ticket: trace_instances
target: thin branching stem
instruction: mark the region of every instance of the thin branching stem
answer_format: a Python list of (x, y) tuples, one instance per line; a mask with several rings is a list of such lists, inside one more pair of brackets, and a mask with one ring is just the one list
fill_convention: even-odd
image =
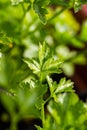
[(51, 18), (49, 18), (47, 22), (53, 21), (52, 20), (63, 12), (68, 8), (66, 7), (65, 7), (63, 8), (62, 9), (57, 11)]
[[(65, 7), (63, 8), (57, 12), (50, 18), (48, 19), (47, 23), (51, 22), (52, 20), (63, 12), (67, 9), (69, 8)], [(32, 35), (33, 33), (37, 31), (40, 26), (39, 23), (36, 28), (35, 29), (35, 30), (28, 32), (28, 35)]]

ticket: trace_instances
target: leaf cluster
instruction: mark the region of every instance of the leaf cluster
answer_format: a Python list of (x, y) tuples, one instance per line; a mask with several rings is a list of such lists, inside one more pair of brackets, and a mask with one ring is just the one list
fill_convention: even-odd
[(47, 21), (46, 15), (48, 12), (49, 11), (45, 8), (49, 5), (51, 6), (54, 5), (63, 6), (69, 8), (74, 8), (75, 12), (78, 12), (81, 8), (82, 5), (86, 3), (87, 3), (87, 1), (85, 0), (81, 1), (83, 0), (68, 0), (70, 1), (64, 0), (44, 0), (43, 2), (40, 0), (13, 0), (11, 1), (13, 5), (16, 5), (23, 2), (28, 3), (32, 4), (31, 5), (31, 8), (32, 6), (35, 12), (36, 12), (40, 19), (45, 25)]
[[(70, 72), (73, 71), (73, 64), (82, 62), (83, 64), (85, 61), (85, 55), (86, 51), (80, 54), (75, 51), (70, 51), (68, 47), (70, 44), (75, 47), (84, 49), (84, 45), (83, 41), (87, 41), (86, 37), (87, 23), (84, 21), (81, 32), (79, 36), (77, 36), (80, 26), (77, 22), (73, 17), (69, 10), (65, 10), (72, 8), (77, 12), (86, 1), (87, 0), (68, 0), (70, 1), (64, 0), (44, 0), (43, 2), (40, 0), (11, 0), (12, 6), (10, 4), (8, 0), (5, 1), (1, 0), (0, 3), (0, 16), (3, 20), (0, 20), (0, 31), (1, 29), (0, 36), (0, 101), (4, 107), (5, 107), (9, 114), (9, 121), (11, 118), (11, 123), (10, 130), (17, 130), (17, 126), (18, 122), (22, 119), (35, 119), (39, 118), (42, 123), (42, 127), (38, 126), (35, 127), (39, 130), (78, 130), (76, 129), (83, 130), (87, 129), (86, 123), (87, 125), (87, 104), (79, 100), (78, 96), (74, 93), (73, 86), (73, 82), (70, 80), (66, 80), (66, 78), (60, 78), (58, 83), (52, 79), (51, 75), (56, 73), (58, 74), (62, 73), (63, 70), (67, 75), (71, 75), (73, 73), (68, 73), (67, 68), (70, 68)], [(36, 13), (42, 22), (42, 23), (37, 18)], [(48, 44), (42, 42), (42, 41), (46, 40)], [(2, 118), (4, 114), (1, 114), (0, 118)], [(41, 23), (47, 24), (43, 26), (44, 25)]]
[(60, 59), (56, 59), (51, 55), (51, 51), (50, 50), (48, 46), (47, 48), (47, 46), (44, 42), (42, 46), (40, 43), (39, 47), (39, 51), (38, 58), (40, 59), (36, 59), (36, 60), (32, 58), (32, 59), (27, 58), (29, 59), (24, 59), (24, 62), (28, 64), (29, 68), (33, 71), (33, 73), (37, 75), (40, 79), (42, 82), (47, 76), (47, 75), (55, 73), (61, 73), (60, 67), (62, 62)]
[[(61, 78), (59, 82), (53, 81), (51, 77), (50, 78), (51, 74), (55, 73), (60, 73), (61, 66), (60, 66), (62, 63), (60, 59), (53, 59), (53, 55), (49, 55), (51, 54), (50, 49), (46, 43), (41, 44), (40, 42), (39, 46), (38, 59), (24, 59), (24, 61), (28, 66), (31, 71), (27, 80), (26, 79), (18, 84), (15, 89), (9, 89), (9, 95), (5, 95), (2, 90), (1, 96), (1, 98), (3, 102), (3, 104), (7, 109), (12, 119), (13, 126), (9, 129), (14, 130), (14, 125), (16, 130), (16, 126), (19, 121), (24, 118), (39, 118), (42, 122), (42, 127), (38, 126), (35, 127), (39, 130), (48, 130), (53, 129), (51, 130), (62, 129), (72, 129), (74, 130), (78, 128), (79, 129), (86, 129), (86, 123), (87, 121), (83, 114), (87, 115), (87, 105), (81, 101), (79, 100), (78, 96), (74, 93), (73, 86), (73, 82), (64, 78)], [(8, 93), (5, 89), (5, 93), (8, 94)], [(79, 120), (75, 121), (76, 117)], [(81, 127), (78, 126), (82, 125), (81, 126)], [(49, 90), (49, 95), (48, 93)], [(46, 111), (47, 108), (47, 113)]]

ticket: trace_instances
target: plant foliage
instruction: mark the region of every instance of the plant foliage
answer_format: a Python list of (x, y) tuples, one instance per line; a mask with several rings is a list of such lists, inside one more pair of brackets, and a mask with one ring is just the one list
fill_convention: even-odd
[[(58, 79), (58, 81), (54, 81), (52, 77), (53, 74), (57, 74), (64, 73), (70, 77), (74, 72), (74, 64), (85, 64), (87, 61), (86, 57), (87, 51), (85, 48), (85, 43), (83, 43), (87, 41), (86, 35), (87, 31), (87, 21), (84, 22), (79, 35), (78, 34), (80, 27), (79, 23), (77, 22), (69, 9), (73, 8), (75, 12), (79, 11), (79, 10), (83, 4), (87, 3), (87, 0), (43, 0), (45, 1), (37, 0), (10, 0), (12, 1), (6, 0), (0, 0), (0, 19), (1, 17), (0, 24), (0, 102), (5, 109), (6, 109), (7, 113), (1, 113), (0, 120), (6, 121), (9, 119), (11, 123), (9, 130), (18, 130), (18, 123), (23, 119), (41, 119), (42, 124), (34, 126), (39, 130), (87, 130), (87, 103), (82, 102), (74, 91), (73, 86), (74, 88), (74, 83), (70, 80), (65, 77)], [(81, 52), (77, 50), (71, 51), (69, 48), (69, 46), (84, 50)], [(7, 120), (3, 118), (5, 114), (6, 118), (7, 116)]]

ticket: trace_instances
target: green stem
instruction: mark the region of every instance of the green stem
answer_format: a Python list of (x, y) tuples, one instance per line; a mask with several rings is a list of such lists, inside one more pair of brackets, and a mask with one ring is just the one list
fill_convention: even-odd
[(42, 123), (44, 129), (45, 123), (45, 112), (44, 107), (47, 102), (51, 99), (51, 97), (50, 95), (44, 103), (42, 103), (41, 115), (42, 117)]
[[(26, 30), (26, 32), (22, 34), (23, 39), (24, 38), (28, 35), (32, 35), (33, 33), (37, 31), (40, 25), (41, 24), (37, 25), (37, 27), (32, 31), (28, 32), (28, 30)], [(32, 22), (32, 23), (29, 24), (27, 28), (27, 29), (31, 26), (35, 24), (36, 24), (37, 20), (36, 22), (36, 18), (34, 18)]]
[(17, 124), (18, 122), (16, 118), (14, 116), (11, 121), (11, 123), (10, 130), (17, 130)]
[(26, 10), (23, 3), (21, 3), (22, 8), (24, 13), (26, 12)]
[[(49, 19), (48, 19), (47, 23), (54, 19), (57, 15), (60, 15), (63, 11), (67, 9), (67, 7), (63, 8), (57, 12)], [(37, 31), (40, 26), (39, 23), (36, 28), (35, 29), (35, 30), (28, 32), (28, 35), (30, 35)], [(34, 21), (35, 21), (35, 20), (34, 19)], [(26, 33), (26, 35), (27, 35), (27, 34)]]
[(20, 114), (18, 113), (14, 113), (14, 111), (11, 115), (11, 121), (10, 130), (18, 130), (18, 123), (20, 119)]
[(42, 103), (41, 116), (42, 114), (42, 124), (44, 128), (45, 122), (45, 118), (44, 107), (44, 103)]
[(11, 97), (15, 96), (15, 94), (10, 92), (6, 89), (5, 89), (2, 87), (0, 87), (0, 93), (4, 93), (8, 96), (12, 96)]
[(53, 97), (49, 96), (45, 101), (45, 103), (43, 104), (45, 104)]
[(55, 17), (59, 15), (67, 9), (67, 7), (65, 7), (63, 8), (57, 12), (49, 19), (48, 19), (47, 23), (48, 22), (52, 21)]
[(26, 10), (23, 3), (21, 3), (21, 4), (23, 11), (24, 14), (23, 14), (22, 18), (23, 20), (26, 14), (30, 9), (30, 7), (31, 9), (30, 4)]

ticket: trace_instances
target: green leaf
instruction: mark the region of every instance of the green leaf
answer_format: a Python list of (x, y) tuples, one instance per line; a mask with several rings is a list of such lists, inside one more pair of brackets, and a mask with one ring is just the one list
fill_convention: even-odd
[(80, 10), (82, 5), (87, 3), (87, 0), (74, 0), (74, 7), (75, 13), (79, 11)]
[(35, 2), (33, 4), (33, 8), (38, 15), (41, 21), (42, 21), (45, 25), (47, 21), (46, 14), (48, 13), (46, 8), (47, 6), (50, 2), (50, 0), (44, 0), (43, 2), (40, 0), (35, 0)]
[[(27, 82), (28, 83), (24, 83), (24, 82), (20, 84), (21, 88), (18, 88), (17, 91), (17, 99), (18, 97), (17, 101), (19, 104), (21, 112), (25, 113), (26, 111), (27, 113), (29, 108), (36, 107), (35, 108), (35, 112), (37, 108), (38, 111), (39, 110), (41, 109), (42, 104), (44, 101), (43, 97), (46, 92), (47, 92), (47, 87), (48, 89), (47, 85), (43, 85), (37, 81), (35, 81), (34, 86), (35, 87), (31, 88), (31, 84)], [(31, 109), (31, 112), (34, 111), (34, 108), (33, 109), (32, 111)], [(35, 114), (38, 115), (38, 114), (39, 113)], [(27, 102), (24, 102), (25, 101)], [(24, 107), (21, 107), (22, 106)]]
[(44, 41), (42, 45), (40, 42), (39, 47), (39, 53), (38, 51), (39, 55), (38, 53), (39, 57), (40, 65), (42, 67), (43, 64), (51, 55), (50, 49)]
[(23, 60), (33, 72), (33, 73), (38, 74), (40, 72), (40, 68), (39, 64), (36, 60), (27, 58), (23, 59)]
[[(16, 109), (15, 102), (15, 97), (12, 97), (5, 94), (0, 94), (1, 96), (1, 100), (4, 107), (5, 109), (6, 107), (6, 109), (10, 115), (11, 116), (15, 116), (15, 107)], [(8, 102), (7, 103), (7, 101), (8, 101)]]
[[(56, 129), (52, 129), (54, 130), (59, 129), (57, 130), (61, 129), (65, 130), (70, 129), (68, 130), (73, 129), (74, 129), (74, 130), (78, 128), (78, 129), (82, 130), (82, 128), (84, 128), (83, 130), (85, 130), (86, 129), (85, 122), (87, 122), (87, 121), (86, 117), (87, 115), (86, 112), (87, 112), (87, 106), (86, 104), (86, 108), (83, 102), (79, 101), (79, 100), (78, 96), (74, 93), (61, 93), (63, 94), (59, 94), (58, 97), (58, 102), (54, 102), (53, 100), (50, 101), (47, 107), (48, 109), (49, 114), (50, 112), (50, 118), (53, 118), (50, 120), (53, 120), (53, 124), (55, 121)], [(86, 116), (84, 116), (85, 114)], [(49, 125), (49, 122), (48, 123)]]
[(59, 93), (66, 92), (73, 92), (74, 91), (73, 88), (73, 82), (70, 81), (72, 80), (67, 80), (66, 82), (66, 78), (61, 78), (61, 79), (57, 85), (57, 82), (53, 82), (53, 81), (48, 75), (47, 77), (47, 81), (49, 85), (51, 94), (52, 96), (56, 96), (54, 95)]
[(52, 78), (49, 77), (51, 76), (47, 76), (47, 80), (50, 90), (51, 96), (53, 96), (55, 92), (55, 91), (57, 88), (57, 82), (53, 82)]
[(42, 71), (44, 71), (48, 73), (48, 74), (55, 73), (61, 73), (62, 72), (60, 68), (61, 68), (62, 61), (59, 59), (54, 59), (53, 57), (48, 59), (44, 62), (42, 69)]
[(38, 89), (37, 88), (33, 88), (31, 89), (29, 84), (28, 83), (26, 84), (22, 83), (24, 84), (21, 84), (21, 87), (16, 88), (16, 95), (17, 95), (15, 100), (19, 111), (19, 115), (20, 113), (22, 117), (30, 116), (31, 117), (38, 117), (39, 118), (40, 117), (40, 113), (36, 107), (35, 108), (35, 104), (37, 101), (38, 93)]
[(66, 92), (73, 92), (73, 88), (72, 90), (73, 86), (73, 82), (70, 81), (72, 80), (67, 80), (66, 82), (66, 78), (61, 78), (61, 79), (55, 92), (55, 93)]
[(45, 94), (46, 94), (48, 88), (46, 84), (42, 85), (38, 83), (37, 84), (38, 89), (37, 87), (38, 91), (38, 94), (37, 101), (35, 105), (37, 108), (38, 109), (40, 110), (42, 106), (42, 105), (44, 102), (44, 97), (43, 99), (44, 95)]
[(78, 12), (81, 8), (81, 4), (80, 0), (75, 0), (74, 4), (74, 8), (75, 12)]
[[(39, 50), (38, 54), (39, 52), (38, 56), (39, 54), (39, 58), (38, 60), (36, 59), (30, 59), (28, 58), (24, 59), (24, 62), (28, 64), (29, 68), (33, 71), (33, 73), (37, 75), (40, 79), (42, 82), (46, 77), (46, 76), (52, 73), (61, 73), (62, 71), (61, 72), (61, 67), (62, 61), (59, 59), (54, 59), (54, 58), (51, 53), (50, 47), (47, 46), (45, 42), (43, 44), (39, 44)], [(39, 59), (39, 62), (38, 61)]]
[(10, 37), (6, 36), (7, 35), (1, 32), (0, 33), (0, 47), (2, 52), (6, 52), (7, 51), (13, 47), (12, 41)]
[(45, 14), (47, 14), (47, 10), (38, 6), (37, 4), (34, 4), (34, 9), (35, 11), (38, 15), (41, 21), (42, 21), (45, 25), (47, 21), (46, 18)]
[(45, 73), (46, 71), (46, 75), (50, 74), (51, 73), (61, 73), (61, 70), (60, 70), (62, 62), (60, 59), (57, 59), (53, 57), (51, 50), (46, 44), (45, 41), (43, 44), (39, 44), (39, 59), (42, 73)]

